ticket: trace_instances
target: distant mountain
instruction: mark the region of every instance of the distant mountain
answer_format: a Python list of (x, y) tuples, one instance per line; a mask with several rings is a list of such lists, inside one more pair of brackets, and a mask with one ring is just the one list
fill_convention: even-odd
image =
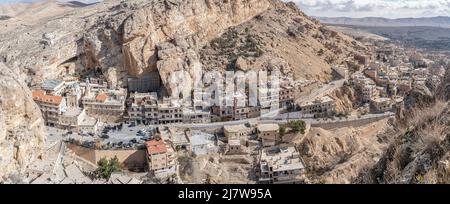
[(323, 23), (328, 24), (351, 25), (359, 26), (392, 27), (405, 27), (424, 26), (435, 27), (450, 28), (450, 17), (438, 16), (440, 17), (420, 18), (406, 18), (392, 19), (375, 17), (359, 18), (337, 17), (339, 18), (317, 17), (315, 18), (319, 19)]
[(88, 3), (80, 1), (68, 1), (67, 2), (63, 2), (59, 3), (61, 4), (74, 7), (83, 7), (93, 5), (99, 3), (96, 1), (91, 2), (93, 3)]

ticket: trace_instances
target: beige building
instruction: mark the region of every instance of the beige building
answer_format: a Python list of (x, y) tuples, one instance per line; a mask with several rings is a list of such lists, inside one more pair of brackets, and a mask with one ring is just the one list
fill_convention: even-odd
[(170, 145), (165, 143), (162, 139), (155, 139), (145, 143), (147, 150), (147, 160), (150, 173), (151, 172), (155, 174), (167, 172), (173, 170), (176, 165), (176, 154), (174, 150)]
[(372, 113), (373, 112), (384, 112), (391, 111), (393, 107), (393, 104), (391, 99), (389, 98), (375, 98), (371, 100)]
[(229, 126), (224, 126), (224, 136), (230, 140), (231, 139), (239, 139), (244, 138), (251, 134), (252, 132), (251, 128), (248, 127), (244, 125), (233, 125)]
[(249, 135), (253, 133), (252, 128), (250, 128), (244, 125), (235, 125), (231, 126), (224, 126), (224, 134), (227, 139), (228, 143), (227, 148), (227, 154), (239, 154), (243, 152), (243, 144), (245, 144)]
[(300, 111), (304, 114), (308, 114), (313, 115), (316, 117), (318, 117), (331, 114), (334, 112), (336, 105), (335, 100), (328, 96), (324, 96), (326, 97), (319, 98), (313, 101), (306, 102), (299, 105), (299, 107)]
[(97, 133), (100, 128), (100, 124), (98, 120), (98, 119), (90, 117), (87, 115), (85, 110), (80, 108), (68, 108), (68, 109), (65, 113), (60, 116), (59, 123), (59, 127), (63, 129), (79, 132), (77, 133)]
[(163, 125), (166, 124), (171, 124), (182, 123), (183, 121), (183, 110), (180, 104), (179, 104), (175, 101), (171, 100), (169, 101), (163, 101), (162, 103), (158, 104), (158, 118), (159, 124)]
[(157, 93), (136, 93), (129, 96), (133, 101), (131, 105), (128, 109), (128, 113), (129, 121), (138, 124), (155, 125), (159, 124), (158, 117), (158, 108)]
[(58, 96), (56, 95), (61, 95), (65, 88), (65, 82), (62, 80), (54, 79), (50, 79), (48, 80), (44, 80), (41, 86), (41, 90), (43, 90), (49, 95), (53, 95)]
[(298, 182), (298, 178), (305, 170), (305, 168), (299, 153), (294, 146), (288, 147), (275, 147), (264, 149), (261, 152), (259, 160), (259, 182), (265, 184), (285, 184), (294, 183)]
[(261, 108), (257, 106), (258, 107), (249, 107), (251, 106), (246, 107), (220, 106), (222, 107), (217, 106), (213, 106), (215, 107), (212, 107), (212, 114), (218, 117), (223, 121), (240, 120), (242, 120), (251, 118), (255, 118), (261, 116)]
[(85, 95), (82, 99), (83, 106), (85, 109), (88, 115), (99, 119), (105, 122), (116, 122), (122, 120), (125, 109), (126, 91), (125, 89), (113, 90), (107, 90), (95, 92), (91, 92), (88, 85)]
[(36, 102), (40, 109), (43, 115), (46, 125), (51, 126), (57, 126), (59, 123), (60, 116), (65, 112), (67, 108), (66, 105), (66, 100), (62, 97), (61, 96), (49, 95), (43, 90), (36, 90), (32, 92), (33, 100)]
[(190, 123), (194, 124), (205, 123), (210, 123), (211, 121), (211, 115), (209, 111), (195, 110), (184, 108), (183, 111), (182, 116), (183, 114), (183, 123)]
[(80, 108), (73, 108), (71, 107), (67, 109), (67, 111), (62, 114), (59, 119), (59, 124), (60, 128), (70, 130), (76, 130), (76, 129), (85, 116), (85, 111)]
[(243, 147), (240, 140), (238, 139), (233, 139), (228, 141), (227, 150), (227, 154), (239, 154), (243, 153)]
[(277, 124), (259, 124), (257, 128), (258, 138), (260, 138), (262, 141), (263, 146), (266, 147), (274, 146), (280, 142), (281, 142), (281, 137), (278, 131), (279, 129), (279, 125)]

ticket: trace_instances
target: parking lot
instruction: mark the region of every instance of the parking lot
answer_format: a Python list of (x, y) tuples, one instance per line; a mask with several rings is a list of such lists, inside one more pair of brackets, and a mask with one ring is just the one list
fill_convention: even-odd
[(136, 147), (144, 144), (144, 142), (149, 140), (154, 135), (154, 131), (151, 131), (151, 128), (146, 127), (142, 125), (133, 127), (128, 127), (128, 125), (124, 124), (121, 129), (116, 127), (115, 129), (113, 125), (107, 125), (97, 134), (77, 134), (76, 132), (72, 132), (50, 127), (48, 127), (48, 140), (53, 140), (63, 139), (67, 141), (78, 142), (84, 146), (88, 147), (92, 147), (95, 141), (100, 141), (102, 146), (114, 148), (136, 148)]

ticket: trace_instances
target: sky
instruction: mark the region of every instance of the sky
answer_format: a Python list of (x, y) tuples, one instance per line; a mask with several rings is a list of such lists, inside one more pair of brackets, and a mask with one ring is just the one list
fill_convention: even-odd
[(425, 17), (446, 16), (450, 16), (450, 0), (292, 0), (297, 3), (304, 12), (311, 16), (330, 17), (377, 17), (394, 18), (417, 17)]
[[(328, 17), (377, 17), (394, 18), (419, 17), (450, 16), (450, 0), (283, 0), (286, 1), (295, 1), (303, 11), (309, 15), (313, 16)], [(36, 0), (0, 0), (0, 3), (12, 2), (35, 1)], [(82, 1), (96, 1), (94, 0), (79, 0)]]

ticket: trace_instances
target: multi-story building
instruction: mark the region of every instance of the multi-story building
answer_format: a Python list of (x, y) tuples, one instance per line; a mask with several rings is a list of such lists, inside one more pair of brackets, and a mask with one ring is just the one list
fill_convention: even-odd
[(210, 111), (196, 110), (191, 109), (187, 108), (184, 108), (182, 113), (183, 117), (183, 123), (191, 123), (195, 124), (202, 123), (207, 123), (211, 122), (211, 116)]
[(261, 110), (260, 106), (251, 106), (247, 100), (247, 96), (243, 93), (237, 93), (231, 96), (223, 96), (220, 101), (220, 105), (216, 105), (211, 108), (213, 115), (217, 116), (220, 120), (224, 121), (231, 120), (241, 120), (251, 118), (259, 117), (261, 114)]
[(355, 74), (357, 75), (353, 75), (353, 81), (355, 85), (355, 88), (360, 92), (363, 104), (364, 103), (369, 103), (372, 98), (376, 96), (377, 96), (376, 85), (376, 83), (372, 80), (368, 78), (361, 74)]
[(259, 182), (267, 184), (285, 184), (294, 183), (298, 182), (298, 177), (306, 170), (300, 156), (299, 152), (293, 147), (271, 147), (273, 148), (262, 149), (259, 160)]
[(59, 127), (63, 129), (72, 130), (76, 130), (76, 129), (82, 120), (85, 115), (85, 111), (80, 108), (77, 108), (69, 107), (66, 112), (65, 112), (60, 116), (59, 121)]
[(295, 89), (297, 88), (295, 86), (287, 85), (283, 85), (280, 89), (279, 95), (280, 99), (279, 97), (280, 106), (283, 107), (287, 107), (291, 104), (293, 104), (296, 97), (299, 93), (299, 89)]
[(111, 122), (115, 122), (120, 121), (123, 117), (125, 111), (126, 89), (112, 90), (101, 90), (97, 92), (92, 92), (88, 84), (85, 95), (82, 99), (83, 107), (85, 108), (88, 115), (99, 119), (102, 121)]
[(183, 121), (183, 109), (180, 104), (173, 100), (164, 100), (162, 101), (163, 102), (158, 104), (158, 120), (160, 125), (169, 124), (182, 123)]
[(224, 126), (224, 135), (228, 140), (235, 139), (243, 139), (245, 138), (252, 133), (252, 129), (251, 128), (244, 125), (231, 125), (229, 126)]
[(48, 79), (50, 80), (44, 80), (41, 86), (41, 90), (43, 90), (49, 95), (53, 95), (58, 96), (56, 95), (61, 95), (65, 88), (65, 82), (62, 80), (52, 79)]
[(261, 111), (264, 112), (268, 112), (272, 109), (279, 109), (280, 101), (280, 91), (278, 88), (274, 88), (267, 86), (263, 86), (265, 87), (259, 87), (258, 90), (258, 96), (259, 106), (261, 107)]
[(325, 96), (321, 98), (318, 98), (313, 101), (306, 102), (299, 105), (299, 110), (304, 114), (314, 115), (316, 117), (332, 114), (335, 110), (336, 105), (335, 100), (328, 96)]
[(46, 91), (42, 90), (36, 90), (32, 92), (33, 99), (38, 105), (43, 115), (46, 125), (51, 126), (56, 126), (58, 125), (60, 116), (66, 111), (66, 101), (62, 96), (52, 95), (47, 94)]
[(162, 174), (174, 171), (176, 164), (176, 154), (174, 149), (170, 145), (165, 143), (162, 139), (155, 139), (145, 143), (147, 150), (147, 157), (146, 155), (149, 171), (155, 174)]
[(243, 144), (245, 144), (247, 140), (247, 137), (253, 132), (252, 128), (248, 127), (244, 125), (234, 125), (232, 126), (224, 126), (224, 134), (227, 139), (228, 145), (227, 143), (227, 148), (226, 153), (229, 154), (239, 154), (243, 152)]
[(392, 100), (389, 98), (375, 98), (371, 100), (372, 113), (373, 112), (384, 112), (391, 111), (393, 106)]
[(377, 93), (376, 90), (377, 90), (375, 85), (364, 85), (361, 90), (362, 96), (362, 101), (365, 103), (371, 102), (369, 101), (378, 94), (375, 93)]
[(76, 108), (70, 107), (67, 111), (60, 116), (59, 125), (60, 128), (68, 130), (75, 131), (79, 133), (97, 133), (100, 127), (100, 124), (97, 118), (90, 117), (87, 115), (85, 110), (80, 108)]
[(158, 117), (158, 108), (157, 93), (135, 93), (131, 94), (130, 98), (132, 101), (132, 103), (128, 109), (128, 113), (129, 121), (138, 124), (154, 125), (159, 124)]
[(280, 142), (282, 140), (278, 131), (279, 129), (279, 125), (277, 124), (259, 124), (257, 128), (258, 138), (260, 138), (262, 141), (263, 146), (266, 147), (274, 146)]

